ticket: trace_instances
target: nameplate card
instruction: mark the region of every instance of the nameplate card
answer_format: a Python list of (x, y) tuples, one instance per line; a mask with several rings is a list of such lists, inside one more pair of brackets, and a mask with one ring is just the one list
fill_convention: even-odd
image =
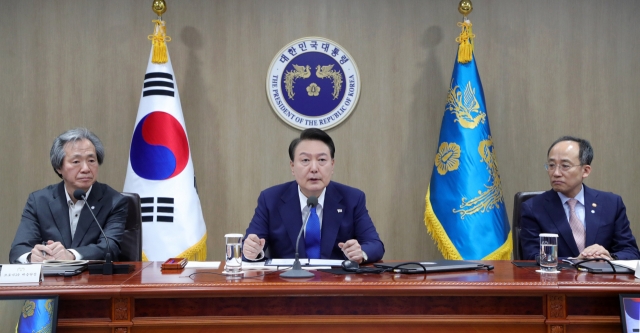
[(42, 279), (42, 264), (3, 264), (0, 273), (0, 284), (10, 284), (33, 283), (39, 283)]
[(634, 273), (635, 278), (639, 278), (640, 280), (640, 261), (638, 261), (635, 271), (635, 275)]

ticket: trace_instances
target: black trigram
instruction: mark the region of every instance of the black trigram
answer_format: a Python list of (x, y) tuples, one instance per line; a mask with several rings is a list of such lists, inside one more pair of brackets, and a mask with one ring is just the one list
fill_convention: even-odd
[(147, 73), (145, 76), (143, 90), (143, 97), (158, 95), (174, 97), (175, 91), (173, 80), (173, 76), (169, 73), (157, 72)]
[(141, 208), (142, 222), (174, 222), (174, 198), (164, 197), (142, 197), (141, 200)]

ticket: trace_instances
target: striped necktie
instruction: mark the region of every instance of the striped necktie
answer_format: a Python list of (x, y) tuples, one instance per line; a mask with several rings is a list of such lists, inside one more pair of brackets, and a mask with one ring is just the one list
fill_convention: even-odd
[(585, 229), (583, 224), (578, 217), (575, 211), (575, 207), (578, 201), (572, 198), (567, 201), (570, 209), (570, 214), (569, 223), (572, 230), (573, 235), (578, 248), (579, 252), (583, 251), (585, 247), (585, 238), (586, 234)]
[(310, 214), (307, 223), (305, 233), (305, 242), (307, 257), (311, 259), (320, 259), (320, 254), (321, 234), (319, 218), (316, 211), (316, 207), (312, 207), (310, 210)]

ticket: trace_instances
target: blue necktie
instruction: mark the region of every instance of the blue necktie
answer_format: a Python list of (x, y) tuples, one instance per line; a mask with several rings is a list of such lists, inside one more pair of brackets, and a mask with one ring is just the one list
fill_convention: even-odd
[(320, 223), (319, 218), (316, 212), (316, 208), (312, 207), (310, 210), (310, 214), (307, 222), (305, 234), (305, 242), (307, 257), (311, 259), (320, 259), (320, 242), (321, 238)]

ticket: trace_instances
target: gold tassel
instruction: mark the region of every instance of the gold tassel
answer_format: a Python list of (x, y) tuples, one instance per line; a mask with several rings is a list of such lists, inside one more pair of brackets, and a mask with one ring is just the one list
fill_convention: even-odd
[(483, 260), (511, 260), (512, 249), (513, 247), (512, 232), (510, 232), (506, 241), (500, 247), (490, 254), (481, 259)]
[(163, 64), (168, 62), (168, 55), (166, 43), (171, 41), (171, 37), (166, 35), (166, 31), (165, 22), (161, 20), (153, 20), (154, 24), (155, 22), (154, 34), (148, 36), (148, 39), (152, 41), (152, 63), (157, 64)]
[(459, 43), (458, 56), (458, 62), (463, 64), (471, 61), (473, 57), (473, 40), (475, 36), (472, 32), (472, 24), (468, 19), (463, 22), (459, 22), (457, 25), (462, 28), (461, 34), (459, 36), (455, 41)]
[(445, 259), (450, 260), (461, 260), (463, 259), (453, 243), (451, 241), (434, 212), (430, 202), (430, 185), (429, 185), (425, 199), (426, 200), (425, 215), (424, 220), (427, 230)]
[(206, 243), (207, 237), (207, 233), (198, 242), (177, 256), (179, 258), (186, 258), (191, 261), (206, 261), (207, 250)]
[[(206, 241), (208, 236), (205, 234), (199, 241), (188, 249), (174, 257), (181, 258), (185, 258), (191, 261), (206, 261), (207, 251)], [(149, 261), (145, 253), (143, 251), (142, 256), (142, 261)]]

